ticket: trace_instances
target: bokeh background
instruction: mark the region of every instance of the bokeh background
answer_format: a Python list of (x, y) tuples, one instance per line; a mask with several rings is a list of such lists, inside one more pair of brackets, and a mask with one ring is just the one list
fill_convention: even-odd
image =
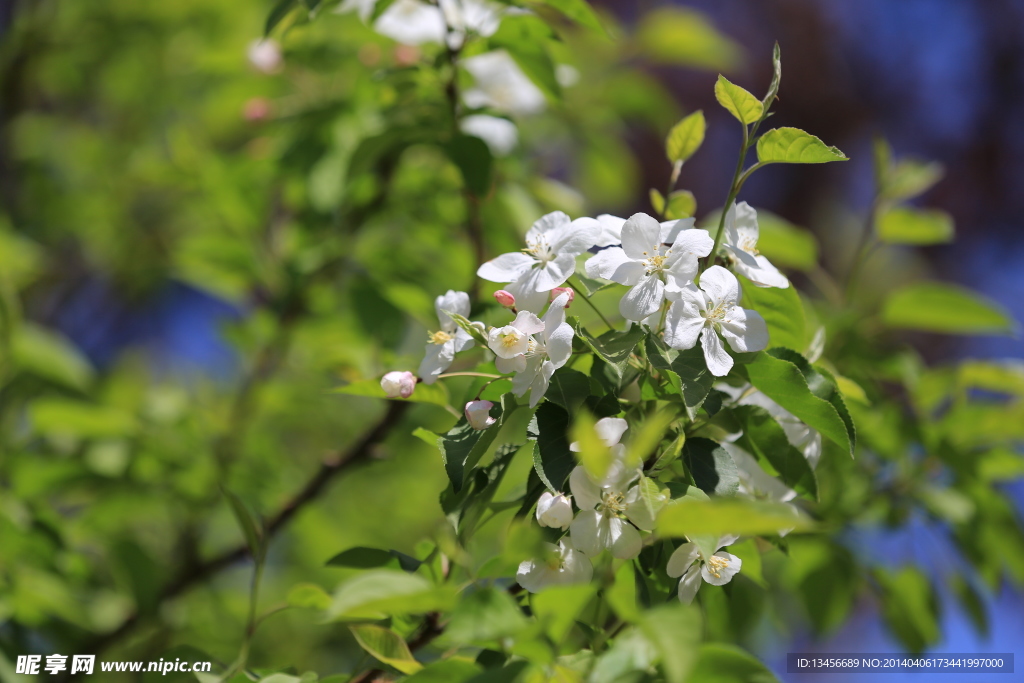
[[(432, 291), (470, 286), (471, 260), (451, 260), (444, 229), (455, 210), (442, 197), (414, 205), (432, 186), (412, 168), (399, 181), (411, 208), (373, 223), (357, 240), (345, 241), (351, 195), (373, 196), (373, 186), (340, 190), (343, 164), (365, 130), (380, 126), (365, 95), (374, 68), (419, 58), (363, 26), (353, 14), (324, 16), (281, 37), (281, 54), (253, 52), (271, 6), (222, 0), (51, 2), (6, 0), (0, 4), (0, 267), (21, 295), (22, 316), (78, 351), (36, 359), (43, 377), (0, 395), (6, 432), (0, 463), (7, 498), (0, 556), (0, 635), (13, 653), (117, 626), (132, 609), (118, 591), (99, 588), (104, 579), (144, 600), (147, 578), (160, 579), (167, 548), (196, 553), (230, 544), (236, 533), (229, 512), (206, 490), (213, 473), (197, 455), (231, 427), (248, 421), (241, 445), (217, 446), (247, 454), (231, 483), (271, 509), (327, 453), (353, 440), (374, 408), (327, 392), (338, 380), (373, 376), (420, 345), (387, 320), (421, 304), (425, 294), (382, 288), (380, 280), (412, 271), (435, 282)], [(748, 182), (743, 197), (816, 234), (825, 267), (840, 273), (849, 265), (862, 215), (872, 199), (872, 140), (884, 136), (898, 154), (942, 162), (946, 175), (919, 203), (950, 212), (957, 226), (956, 243), (898, 253), (899, 266), (974, 287), (1024, 321), (1024, 3), (1016, 0), (713, 0), (675, 3), (597, 1), (619, 41), (579, 33), (568, 37), (564, 103), (522, 117), (520, 151), (506, 161), (510, 178), (528, 167), (548, 181), (520, 188), (533, 199), (510, 204), (502, 219), (523, 229), (537, 206), (622, 215), (649, 209), (647, 190), (665, 183), (664, 131), (683, 113), (702, 108), (708, 118), (708, 139), (679, 180), (698, 197), (698, 217), (714, 209), (727, 192), (740, 131), (712, 97), (718, 71), (757, 93), (769, 82), (771, 45), (782, 45), (784, 75), (775, 124), (798, 126), (841, 148), (852, 161), (828, 166), (777, 166)], [(399, 434), (388, 458), (347, 476), (300, 516), (272, 553), (268, 603), (299, 581), (337, 582), (345, 572), (323, 567), (324, 560), (346, 546), (387, 544), (407, 550), (437, 522), (444, 473), (423, 444)], [(186, 641), (230, 654), (244, 615), (247, 569), (241, 564), (165, 610), (144, 636), (164, 645)], [(1006, 586), (995, 592), (980, 588), (988, 617), (980, 619), (946, 594), (936, 652), (1012, 652), (1024, 639), (1024, 596)], [(785, 681), (785, 651), (899, 652), (872, 601), (856, 603), (847, 622), (822, 641), (806, 629), (759, 628), (756, 644), (761, 655)], [(897, 532), (863, 528), (842, 538), (861, 561), (895, 568), (911, 561), (938, 575), (958, 562), (942, 523), (914, 518)], [(37, 392), (40, 380), (93, 387), (121, 412), (78, 413), (55, 401), (33, 415), (53, 452), (70, 454), (89, 438), (85, 464), (59, 458), (29, 460), (27, 429), (8, 408), (18, 391)], [(348, 664), (328, 631), (284, 612), (253, 648), (331, 669)], [(1020, 338), (911, 337), (930, 363), (970, 357), (1024, 359)], [(321, 266), (335, 261), (335, 282), (305, 291), (302, 324), (289, 327), (291, 284)], [(16, 531), (18, 518), (46, 527), (77, 505), (90, 510), (54, 534), (52, 546)], [(880, 296), (891, 284), (891, 259), (875, 258), (863, 285)], [(227, 405), (218, 398), (267, 371), (258, 397)], [(138, 532), (110, 555), (88, 547), (126, 527)], [(158, 490), (143, 494), (122, 486), (126, 472)], [(420, 423), (444, 423), (439, 410), (420, 406)], [(16, 506), (7, 495), (14, 480), (30, 484)], [(1019, 513), (1024, 515), (1024, 485), (1008, 483)], [(46, 509), (49, 493), (60, 490), (65, 509)], [(269, 349), (254, 374), (249, 358), (258, 349)], [(109, 576), (95, 579), (88, 567), (106, 565)], [(145, 422), (145, 439), (122, 417)], [(944, 680), (987, 681), (987, 677), (944, 675)], [(797, 283), (813, 292), (816, 283), (798, 275)], [(836, 674), (821, 681), (864, 680)]]

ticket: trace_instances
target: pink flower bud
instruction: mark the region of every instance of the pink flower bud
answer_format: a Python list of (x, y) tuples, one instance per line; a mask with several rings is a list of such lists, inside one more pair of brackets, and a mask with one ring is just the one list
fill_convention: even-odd
[(384, 375), (381, 381), (381, 386), (388, 398), (409, 398), (412, 394), (415, 388), (417, 380), (414, 374), (408, 371), (393, 371)]
[(494, 296), (498, 303), (504, 307), (511, 308), (516, 305), (516, 301), (514, 295), (505, 290), (499, 290), (495, 292)]
[(551, 300), (553, 301), (559, 296), (564, 293), (568, 293), (568, 299), (564, 308), (568, 308), (575, 298), (575, 293), (572, 287), (556, 287), (551, 292)]
[(465, 407), (465, 415), (468, 422), (474, 429), (481, 430), (486, 429), (495, 423), (496, 419), (490, 416), (489, 413), (494, 404), (491, 401), (477, 400), (468, 402)]

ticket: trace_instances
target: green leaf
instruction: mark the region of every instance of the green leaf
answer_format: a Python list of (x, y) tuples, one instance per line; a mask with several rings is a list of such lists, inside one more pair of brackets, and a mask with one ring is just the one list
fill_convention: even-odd
[(54, 397), (37, 399), (30, 404), (28, 411), (31, 423), (36, 431), (43, 434), (89, 438), (118, 437), (134, 435), (138, 429), (138, 424), (134, 416), (117, 408), (91, 404), (86, 402)]
[[(446, 472), (456, 494), (465, 485), (468, 474), (492, 444), (500, 429), (500, 424), (494, 425), (487, 429), (479, 430), (472, 427), (464, 416), (450, 431), (437, 439), (437, 446), (441, 452)], [(501, 421), (503, 415), (501, 405), (495, 404), (490, 414)]]
[(262, 523), (258, 521), (257, 517), (239, 497), (227, 489), (222, 488), (222, 492), (227, 500), (243, 534), (250, 551), (257, 563), (261, 562), (264, 556), (263, 531)]
[(381, 626), (366, 624), (361, 625), (350, 625), (349, 629), (361, 647), (373, 657), (405, 674), (411, 674), (415, 673), (423, 668), (422, 664), (415, 660), (404, 639), (392, 630)]
[(757, 406), (739, 406), (734, 411), (743, 426), (743, 434), (737, 442), (738, 445), (763, 461), (767, 461), (787, 486), (816, 500), (818, 496), (816, 478), (813, 470), (801, 451), (792, 446), (781, 426), (765, 409)]
[(668, 220), (676, 220), (693, 216), (696, 212), (697, 206), (695, 196), (688, 190), (679, 190), (672, 192), (669, 196), (668, 203), (664, 211), (664, 218)]
[(655, 368), (668, 374), (674, 385), (678, 386), (689, 417), (693, 420), (707, 397), (716, 378), (708, 370), (701, 348), (695, 345), (692, 349), (680, 351), (670, 348), (660, 339), (652, 335), (647, 337), (646, 348), (649, 360)]
[(593, 29), (604, 33), (605, 30), (597, 15), (586, 0), (540, 0), (546, 5), (558, 11), (568, 18), (585, 27)]
[(504, 16), (497, 32), (488, 39), (492, 49), (505, 49), (521, 69), (540, 90), (550, 97), (557, 99), (561, 99), (561, 88), (556, 77), (555, 66), (546, 48), (547, 42), (556, 36), (546, 23), (534, 15), (523, 14)]
[(742, 62), (744, 48), (718, 30), (710, 19), (703, 13), (691, 8), (663, 6), (642, 14), (633, 42), (639, 52), (653, 62), (723, 71), (728, 71)]
[[(764, 110), (762, 103), (754, 96), (743, 88), (732, 83), (720, 74), (715, 85), (715, 96), (719, 103), (744, 125), (756, 122), (762, 117)], [(758, 147), (760, 154), (760, 141)]]
[(874, 157), (875, 173), (881, 199), (891, 201), (901, 201), (918, 196), (929, 189), (944, 176), (944, 167), (936, 162), (927, 162), (909, 158), (902, 159), (894, 163), (891, 146), (882, 138), (876, 138), (874, 145)]
[(846, 156), (834, 146), (827, 146), (818, 138), (797, 128), (783, 127), (770, 130), (759, 138), (756, 145), (759, 162), (763, 164), (772, 163), (823, 163), (849, 160)]
[(560, 491), (570, 473), (576, 464), (576, 460), (569, 448), (569, 442), (566, 437), (569, 426), (569, 415), (564, 409), (554, 403), (544, 402), (537, 410), (530, 428), (531, 436), (537, 440), (537, 448), (534, 455), (534, 468), (542, 481), (551, 491)]
[[(414, 392), (408, 399), (394, 398), (388, 400), (395, 400), (438, 405), (450, 409), (448, 392), (441, 381), (433, 384), (426, 384), (421, 382), (416, 385)], [(380, 379), (367, 379), (354, 382), (338, 388), (334, 389), (334, 393), (375, 398), (388, 399), (380, 385)]]
[[(590, 278), (581, 273), (577, 272), (573, 276), (574, 283), (581, 285), (580, 290), (588, 296), (592, 296), (597, 292), (612, 286), (613, 283)], [(568, 320), (573, 327), (577, 330), (577, 334), (579, 334), (579, 322), (577, 317), (569, 316)]]
[(527, 621), (517, 605), (507, 592), (491, 587), (483, 587), (463, 598), (455, 609), (445, 630), (445, 639), (461, 646), (468, 644), (485, 644), (516, 635), (527, 626)]
[(14, 363), (19, 369), (70, 388), (84, 391), (91, 382), (94, 376), (93, 368), (77, 348), (63, 336), (27, 321), (23, 321), (15, 330), (11, 342), (11, 352)]
[(810, 521), (795, 511), (793, 507), (784, 504), (738, 498), (718, 498), (704, 501), (685, 496), (666, 505), (657, 518), (656, 530), (659, 535), (669, 537), (722, 536), (727, 534), (750, 535), (768, 535), (790, 530), (805, 530), (811, 527)]
[(642, 615), (637, 603), (637, 580), (633, 562), (624, 562), (615, 573), (613, 585), (605, 590), (603, 594), (609, 605), (618, 617), (624, 621), (634, 624)]
[(775, 264), (804, 271), (812, 270), (818, 263), (818, 244), (814, 235), (805, 229), (795, 225), (777, 215), (762, 209), (757, 209), (759, 229), (758, 250)]
[(656, 413), (646, 418), (637, 429), (633, 430), (627, 443), (627, 463), (631, 466), (641, 464), (654, 454), (657, 447), (664, 438), (668, 428), (678, 417), (678, 406), (674, 404), (662, 408)]
[(610, 330), (595, 338), (582, 326), (577, 318), (573, 317), (568, 320), (574, 328), (577, 335), (600, 359), (609, 364), (617, 365), (626, 362), (638, 343), (644, 339), (645, 333), (639, 325), (633, 325), (629, 331), (623, 332)]
[(298, 6), (297, 0), (280, 0), (273, 8), (267, 18), (264, 28), (264, 36), (269, 36), (272, 31)]
[(771, 346), (778, 346), (794, 349), (804, 349), (807, 344), (806, 319), (802, 302), (796, 288), (792, 286), (786, 288), (768, 287), (757, 287), (742, 276), (738, 276), (742, 285), (743, 305), (758, 312), (767, 322)]
[(687, 439), (683, 449), (684, 463), (696, 486), (709, 494), (730, 495), (737, 491), (739, 481), (738, 472), (730, 454), (716, 442), (705, 438), (696, 437)]
[(456, 589), (450, 586), (436, 587), (420, 575), (386, 569), (376, 569), (364, 572), (342, 584), (335, 593), (326, 614), (327, 621), (379, 619), (402, 614), (420, 614), (433, 611), (444, 611), (452, 609), (457, 601)]
[(639, 624), (639, 629), (658, 652), (666, 683), (684, 683), (688, 681), (715, 681), (713, 677), (692, 678), (691, 671), (696, 663), (698, 646), (701, 640), (703, 632), (702, 619), (699, 611), (691, 605), (669, 604), (645, 611)]
[(777, 95), (781, 81), (781, 53), (779, 43), (775, 42), (773, 49), (772, 63), (773, 71), (773, 76), (767, 93), (762, 103), (764, 111), (768, 111)]
[(456, 657), (451, 657), (433, 662), (425, 666), (422, 670), (403, 680), (403, 683), (462, 683), (481, 673), (482, 669), (479, 665), (469, 660)]
[(572, 441), (578, 444), (577, 458), (582, 466), (597, 480), (602, 480), (607, 473), (614, 459), (612, 451), (602, 439), (597, 434), (593, 417), (588, 412), (582, 411), (574, 420), (571, 431)]
[(778, 683), (778, 680), (772, 672), (754, 656), (733, 645), (718, 643), (705, 643), (700, 646), (697, 662), (691, 676), (693, 681), (714, 681), (714, 683)]
[(597, 586), (592, 583), (573, 585), (556, 585), (546, 588), (532, 597), (531, 603), (535, 617), (544, 625), (546, 632), (554, 643), (559, 643), (563, 641), (577, 618), (597, 592)]
[(884, 619), (899, 641), (912, 653), (921, 653), (929, 646), (937, 643), (941, 635), (938, 620), (938, 601), (928, 579), (920, 570), (908, 566), (897, 571), (890, 569), (878, 570), (873, 574), (882, 587), (882, 611)]
[(459, 314), (451, 311), (442, 310), (447, 315), (463, 330), (472, 336), (475, 341), (485, 347), (487, 346), (488, 340), (480, 330), (479, 327), (474, 326), (471, 321)]
[(316, 609), (321, 611), (329, 608), (332, 601), (330, 595), (319, 586), (315, 584), (307, 583), (302, 583), (294, 586), (288, 593), (286, 602), (291, 606), (295, 607)]
[(812, 367), (798, 354), (787, 349), (773, 348), (767, 352), (759, 354), (753, 362), (743, 366), (752, 384), (777, 403), (808, 425), (820, 432), (852, 455), (854, 451), (856, 437), (853, 425), (835, 383), (818, 369)]
[(663, 214), (665, 211), (665, 199), (661, 192), (656, 189), (652, 188), (649, 191), (649, 199), (654, 212), (658, 214)]
[(456, 136), (448, 143), (444, 147), (446, 154), (459, 169), (463, 177), (466, 188), (477, 197), (484, 197), (489, 193), (492, 183), (492, 175), (493, 159), (489, 146), (481, 139), (474, 136), (460, 134)]
[(890, 244), (929, 245), (952, 242), (955, 236), (954, 224), (951, 216), (944, 211), (931, 209), (924, 210), (907, 207), (897, 207), (882, 211), (877, 219), (876, 227), (879, 239)]
[(326, 562), (326, 566), (366, 569), (393, 565), (409, 572), (415, 571), (422, 563), (420, 560), (398, 551), (367, 547), (352, 547), (334, 556)]
[(548, 400), (553, 402), (565, 409), (571, 415), (575, 415), (579, 409), (590, 395), (590, 382), (588, 377), (581, 372), (567, 368), (560, 368), (552, 375), (549, 387), (545, 395)]
[(670, 130), (666, 140), (666, 153), (670, 162), (674, 163), (682, 163), (688, 160), (699, 148), (705, 139), (706, 123), (702, 110), (698, 110), (685, 117)]
[(655, 481), (648, 477), (641, 475), (637, 485), (638, 486), (641, 500), (653, 520), (660, 511), (669, 500), (669, 496), (663, 492)]
[(970, 290), (956, 285), (936, 282), (924, 282), (909, 285), (890, 294), (883, 306), (882, 319), (889, 327), (949, 334), (982, 335), (1013, 335), (1017, 330), (1017, 325), (997, 304)]

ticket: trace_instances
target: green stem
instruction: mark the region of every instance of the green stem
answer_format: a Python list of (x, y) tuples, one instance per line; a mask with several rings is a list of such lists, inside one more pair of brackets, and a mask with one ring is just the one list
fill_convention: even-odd
[(443, 379), (453, 377), (463, 376), (482, 377), (494, 379), (501, 379), (505, 376), (486, 373), (464, 371), (466, 372), (454, 372), (441, 374), (436, 378)]
[(749, 147), (751, 138), (747, 126), (743, 125), (743, 138), (738, 161), (734, 173), (728, 196), (721, 213), (713, 247), (709, 255), (703, 261), (703, 266), (700, 270), (701, 273), (714, 263), (723, 238), (726, 215), (736, 198), (742, 185), (740, 181), (743, 176), (743, 166)]
[(875, 219), (881, 207), (880, 198), (876, 196), (867, 213), (855, 253), (855, 259), (847, 276), (844, 297), (845, 302), (849, 302), (855, 292), (864, 265), (871, 250), (871, 240), (875, 233)]
[(597, 314), (603, 322), (609, 329), (614, 330), (614, 326), (609, 321), (606, 317), (596, 306), (586, 294), (580, 285), (571, 279), (566, 282), (571, 286), (572, 286), (576, 294), (580, 296)]
[(682, 161), (678, 161), (673, 164), (673, 168), (667, 188), (664, 197), (664, 204), (660, 216), (661, 220), (666, 220), (666, 215), (669, 204), (669, 198), (677, 183), (683, 163)]

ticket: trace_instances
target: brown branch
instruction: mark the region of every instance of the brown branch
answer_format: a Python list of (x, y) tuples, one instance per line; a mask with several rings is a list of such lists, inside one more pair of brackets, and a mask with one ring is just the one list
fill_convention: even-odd
[[(316, 499), (330, 481), (340, 473), (368, 459), (374, 447), (384, 439), (405, 413), (409, 406), (407, 402), (391, 401), (384, 415), (376, 425), (344, 453), (326, 460), (300, 491), (293, 495), (266, 523), (266, 534), (269, 539), (282, 528), (304, 507)], [(209, 577), (249, 556), (250, 552), (247, 544), (241, 544), (203, 562), (182, 567), (177, 576), (166, 585), (160, 595), (161, 602), (178, 596)], [(84, 651), (95, 653), (104, 651), (133, 631), (140, 623), (140, 614), (132, 613), (118, 628), (96, 638)]]

